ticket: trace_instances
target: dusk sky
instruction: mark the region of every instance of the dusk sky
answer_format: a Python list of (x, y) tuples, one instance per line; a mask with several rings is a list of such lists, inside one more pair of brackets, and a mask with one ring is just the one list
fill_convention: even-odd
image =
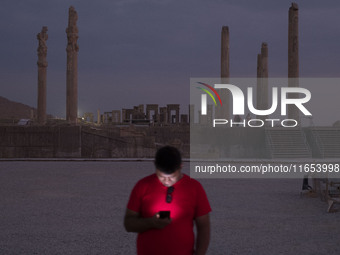
[[(218, 77), (220, 73), (220, 35), (222, 26), (229, 26), (230, 36), (230, 77), (256, 77), (257, 55), (260, 51), (262, 42), (267, 42), (269, 50), (269, 77), (287, 77), (288, 25), (288, 11), (292, 1), (253, 0), (180, 0), (102, 0), (94, 1), (86, 0), (72, 1), (62, 0), (54, 1), (32, 0), (3, 0), (0, 9), (0, 49), (1, 53), (0, 64), (0, 96), (35, 107), (37, 103), (37, 53), (38, 41), (35, 36), (41, 31), (42, 26), (48, 26), (47, 55), (48, 66), (47, 73), (47, 113), (65, 118), (66, 100), (66, 30), (68, 19), (68, 9), (72, 4), (78, 13), (79, 45), (78, 65), (79, 114), (86, 112), (107, 111), (129, 108), (139, 104), (159, 104), (163, 106), (174, 103), (181, 104), (181, 112), (188, 113), (190, 77)], [(340, 69), (340, 2), (334, 0), (318, 1), (304, 0), (295, 2), (299, 5), (299, 23), (300, 77), (339, 77)], [(340, 119), (339, 115), (332, 117)], [(340, 93), (340, 87), (336, 92)]]

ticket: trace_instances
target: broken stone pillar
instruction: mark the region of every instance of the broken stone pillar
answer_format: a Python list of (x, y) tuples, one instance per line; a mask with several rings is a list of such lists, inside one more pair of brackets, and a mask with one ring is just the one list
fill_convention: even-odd
[(160, 114), (160, 123), (164, 124), (167, 123), (168, 118), (167, 115), (167, 107), (161, 107), (159, 108)]
[[(167, 119), (168, 117), (167, 123), (175, 124), (179, 124), (179, 116), (180, 116), (179, 112), (179, 108), (180, 108), (179, 104), (168, 104), (166, 108), (167, 108)], [(170, 113), (173, 111), (175, 111), (175, 115), (174, 116)]]
[(262, 74), (262, 78), (268, 78), (268, 47), (267, 43), (263, 42), (261, 46), (261, 64)]
[[(228, 26), (224, 26), (222, 27), (221, 36), (221, 83), (226, 84), (230, 83), (229, 82), (229, 30)], [(222, 103), (223, 105), (222, 106), (218, 105), (215, 109), (215, 118), (228, 119), (229, 119), (229, 106), (230, 96), (227, 90), (225, 89), (218, 89), (217, 91), (221, 98)]]
[(186, 114), (181, 114), (180, 117), (180, 124), (184, 125), (188, 124), (188, 115)]
[(262, 74), (261, 59), (261, 54), (258, 54), (257, 57), (257, 78), (261, 78)]
[[(261, 54), (258, 54), (257, 65), (257, 109), (260, 110), (264, 110), (268, 109), (268, 47), (267, 43), (263, 42), (261, 46)], [(266, 116), (257, 116), (258, 119), (266, 119)]]
[(100, 118), (100, 111), (98, 108), (97, 113), (97, 124), (100, 124), (101, 123)]
[(189, 107), (189, 120), (190, 124), (194, 124), (195, 122), (195, 109), (194, 104), (190, 104)]
[(117, 124), (120, 123), (121, 123), (121, 111), (119, 110), (113, 110), (112, 113), (112, 122)]
[[(259, 109), (261, 100), (261, 91), (262, 85), (261, 87), (262, 77), (262, 62), (261, 53), (257, 55), (257, 82), (256, 99), (257, 109)], [(255, 117), (258, 118), (258, 117), (259, 116)]]
[[(289, 17), (288, 40), (288, 79), (289, 77), (288, 86), (291, 87), (299, 87), (299, 81), (298, 83), (299, 73), (299, 65), (298, 42), (298, 6), (296, 3), (292, 3), (291, 7), (289, 9)], [(299, 122), (299, 112), (298, 108), (294, 105), (289, 105), (287, 110), (289, 119), (294, 119)], [(298, 98), (298, 94), (294, 93), (295, 94), (288, 94), (288, 98)]]
[[(158, 104), (147, 104), (146, 107), (146, 119), (152, 122), (153, 123), (159, 123), (159, 112), (158, 108), (159, 110)], [(153, 110), (154, 114), (152, 116), (152, 112)]]
[(38, 69), (38, 91), (37, 114), (37, 120), (39, 124), (45, 124), (46, 122), (46, 98), (47, 68), (48, 64), (46, 58), (47, 54), (47, 50), (46, 41), (48, 38), (47, 32), (48, 30), (46, 26), (43, 26), (41, 32), (37, 34), (37, 38), (39, 42), (39, 45), (37, 50), (38, 54), (38, 63), (37, 61)]
[(228, 26), (224, 26), (222, 27), (221, 36), (221, 78), (228, 78), (229, 76), (229, 30)]
[(78, 101), (78, 69), (77, 71), (78, 63), (78, 54), (79, 48), (77, 43), (78, 35), (78, 29), (76, 24), (78, 17), (76, 11), (72, 5), (69, 9), (69, 15), (68, 26), (66, 30), (68, 43), (66, 48), (67, 54), (67, 73), (66, 77), (67, 81), (66, 90), (67, 88), (66, 109), (66, 119), (69, 123), (73, 124), (77, 123)]

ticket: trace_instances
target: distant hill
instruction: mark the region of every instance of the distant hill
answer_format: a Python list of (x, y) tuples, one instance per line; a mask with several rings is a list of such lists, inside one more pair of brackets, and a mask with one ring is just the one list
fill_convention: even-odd
[(0, 119), (30, 119), (35, 116), (37, 115), (37, 109), (24, 104), (8, 100), (9, 99), (0, 96)]

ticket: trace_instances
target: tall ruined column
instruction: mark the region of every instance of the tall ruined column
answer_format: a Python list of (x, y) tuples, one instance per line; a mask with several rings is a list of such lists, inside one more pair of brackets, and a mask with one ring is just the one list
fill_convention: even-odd
[[(267, 43), (263, 42), (261, 46), (261, 60), (262, 74), (262, 78), (268, 78), (268, 47)], [(266, 89), (267, 91), (263, 93), (263, 95), (267, 94), (268, 96), (268, 86)]]
[[(299, 73), (299, 65), (298, 42), (298, 6), (296, 3), (292, 3), (291, 7), (289, 9), (289, 18), (288, 41), (288, 79), (289, 77), (288, 86), (291, 87), (299, 87), (299, 81), (298, 83)], [(293, 105), (288, 105), (288, 118), (297, 120), (299, 123), (299, 110)], [(298, 95), (296, 93), (286, 96), (289, 98), (298, 98)]]
[(46, 41), (48, 39), (47, 30), (48, 30), (46, 26), (43, 26), (41, 32), (37, 34), (37, 38), (39, 42), (39, 45), (37, 50), (38, 54), (38, 63), (37, 61), (38, 69), (38, 91), (37, 114), (37, 120), (39, 124), (45, 124), (46, 122), (46, 84), (47, 68), (48, 64), (46, 58), (47, 54), (47, 50)]
[[(267, 43), (263, 42), (261, 46), (261, 54), (258, 54), (257, 65), (257, 109), (260, 110), (264, 110), (268, 109), (268, 47)], [(257, 118), (262, 119), (266, 119), (266, 116), (257, 116)]]
[[(225, 84), (229, 83), (229, 28), (228, 26), (224, 26), (222, 27), (221, 36), (221, 83)], [(228, 119), (229, 119), (229, 106), (230, 96), (227, 90), (225, 89), (221, 89), (217, 90), (221, 98), (221, 99), (223, 106), (219, 106), (215, 108), (215, 118)]]
[(261, 53), (257, 55), (257, 77), (258, 79), (262, 77), (262, 72), (261, 59), (262, 61), (261, 57)]
[(67, 89), (66, 108), (66, 119), (69, 123), (73, 123), (73, 124), (77, 123), (78, 101), (78, 69), (77, 71), (78, 63), (78, 54), (79, 48), (77, 43), (78, 35), (78, 29), (76, 24), (78, 17), (76, 11), (72, 5), (69, 9), (69, 15), (68, 26), (66, 30), (68, 43), (66, 48), (67, 54), (67, 64), (66, 85)]

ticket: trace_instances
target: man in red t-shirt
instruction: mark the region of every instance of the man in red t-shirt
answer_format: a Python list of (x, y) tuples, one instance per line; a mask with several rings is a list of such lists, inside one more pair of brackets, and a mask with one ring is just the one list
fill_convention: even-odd
[[(165, 146), (157, 151), (155, 159), (156, 173), (146, 177), (137, 182), (131, 193), (126, 212), (124, 222), (125, 227), (128, 232), (137, 232), (137, 255), (202, 255), (206, 254), (210, 238), (210, 226), (209, 213), (211, 209), (205, 191), (199, 182), (182, 173), (181, 168), (182, 162), (180, 153), (175, 147)], [(196, 224), (197, 231), (196, 244), (195, 243), (193, 228), (194, 221)], [(168, 211), (164, 217), (162, 211)]]

